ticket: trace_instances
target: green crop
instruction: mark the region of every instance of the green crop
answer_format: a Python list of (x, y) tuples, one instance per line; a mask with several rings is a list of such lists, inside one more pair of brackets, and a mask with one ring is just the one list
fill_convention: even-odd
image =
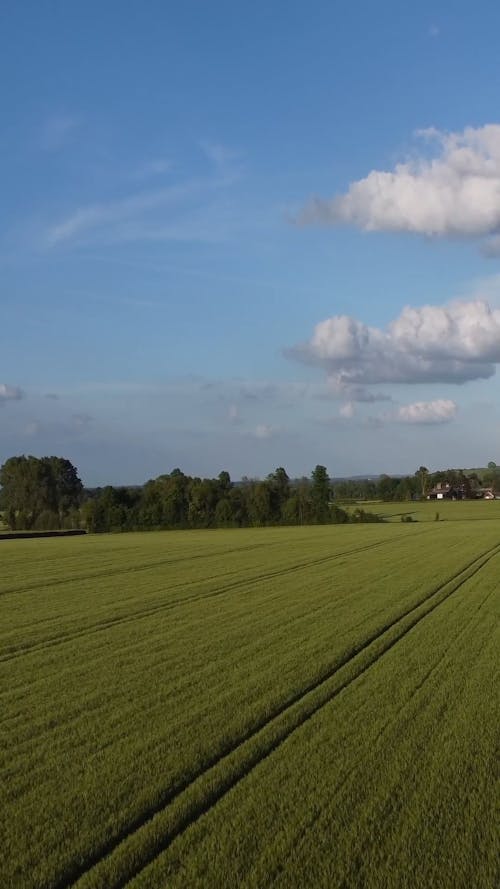
[(160, 533), (0, 542), (0, 667), (2, 674), (2, 830), (0, 886), (43, 887), (228, 887), (441, 887), (489, 889), (495, 885), (494, 786), (491, 779), (495, 750), (495, 677), (500, 537), (489, 516), (476, 520), (349, 526)]

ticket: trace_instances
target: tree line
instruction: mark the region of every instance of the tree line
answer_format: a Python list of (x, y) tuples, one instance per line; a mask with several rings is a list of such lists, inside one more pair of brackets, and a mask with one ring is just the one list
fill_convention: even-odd
[(473, 473), (468, 475), (462, 470), (448, 470), (431, 473), (422, 465), (412, 476), (398, 477), (383, 475), (375, 479), (352, 479), (332, 482), (325, 467), (317, 464), (310, 477), (290, 479), (285, 469), (280, 466), (263, 480), (246, 478), (234, 483), (225, 470), (214, 479), (189, 476), (177, 469), (149, 481), (142, 487), (107, 487), (85, 490), (75, 468), (68, 459), (57, 457), (18, 456), (8, 459), (0, 469), (0, 506), (4, 521), (11, 530), (50, 530), (82, 527), (92, 532), (159, 529), (242, 527), (360, 522), (381, 520), (375, 514), (359, 506), (357, 501), (406, 501), (424, 498), (431, 487), (443, 480), (457, 486), (463, 485), (470, 494), (479, 483), (495, 485), (500, 491), (500, 470), (491, 462), (480, 479)]
[(412, 500), (424, 499), (429, 491), (439, 483), (448, 483), (453, 487), (464, 490), (465, 496), (472, 499), (478, 487), (491, 485), (495, 490), (500, 491), (500, 469), (492, 460), (488, 465), (487, 469), (481, 472), (481, 477), (475, 472), (466, 473), (463, 469), (450, 469), (431, 472), (424, 466), (420, 466), (414, 474), (402, 477), (394, 477), (384, 474), (375, 479), (351, 479), (335, 482), (334, 487), (334, 493), (336, 500), (344, 501), (369, 500), (393, 501), (400, 502)]
[(334, 503), (331, 482), (325, 466), (317, 465), (309, 478), (291, 480), (283, 467), (279, 467), (263, 480), (245, 478), (239, 483), (232, 482), (228, 472), (223, 471), (215, 478), (202, 478), (186, 475), (179, 469), (149, 481), (141, 488), (123, 488), (109, 487), (91, 493), (82, 506), (82, 519), (88, 531), (206, 528), (236, 528), (281, 525), (296, 525), (379, 521), (378, 517), (361, 509), (347, 510)]
[(159, 529), (246, 527), (273, 525), (291, 525), (379, 521), (378, 517), (359, 508), (347, 510), (335, 503), (331, 481), (325, 467), (317, 464), (309, 478), (291, 480), (283, 467), (279, 467), (263, 480), (245, 478), (239, 483), (233, 483), (228, 472), (223, 471), (215, 478), (203, 478), (190, 476), (177, 469), (149, 481), (142, 487), (107, 487), (84, 490), (76, 469), (68, 460), (56, 457), (35, 458), (22, 456), (10, 458), (0, 469), (0, 504), (5, 522), (11, 530), (44, 530), (74, 527), (83, 527), (92, 532)]

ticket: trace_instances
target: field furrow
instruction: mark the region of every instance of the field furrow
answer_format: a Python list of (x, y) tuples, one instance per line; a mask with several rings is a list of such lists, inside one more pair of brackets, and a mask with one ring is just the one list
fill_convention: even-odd
[[(265, 719), (252, 733), (235, 741), (233, 746), (174, 794), (161, 801), (155, 811), (145, 812), (140, 820), (125, 834), (118, 838), (117, 844), (104, 850), (104, 855), (91, 864), (98, 873), (73, 873), (70, 882), (58, 883), (56, 889), (65, 889), (78, 879), (81, 889), (102, 886), (118, 889), (139, 873), (155, 857), (207, 813), (231, 790), (265, 759), (274, 752), (297, 730), (361, 676), (400, 641), (419, 623), (465, 584), (492, 559), (500, 554), (500, 545), (495, 545), (463, 568), (447, 581), (429, 593), (422, 602), (402, 614), (387, 626), (359, 644), (358, 648), (333, 669), (297, 694), (292, 700)], [(111, 856), (116, 849), (119, 861)]]
[[(426, 753), (430, 737), (426, 721), (434, 690), (462, 645), (478, 653), (477, 629), (498, 603), (499, 536), (493, 523), (443, 523), (436, 524), (267, 529), (238, 532), (195, 532), (9, 542), (1, 552), (7, 586), (21, 588), (24, 568), (32, 589), (9, 593), (0, 599), (1, 705), (0, 725), (7, 742), (2, 755), (1, 826), (5, 846), (0, 871), (2, 885), (41, 889), (116, 887), (133, 880), (138, 885), (261, 885), (263, 862), (278, 885), (295, 885), (285, 864), (290, 836), (294, 850), (316, 834), (332, 801), (318, 793), (296, 818), (280, 810), (275, 862), (251, 807), (249, 835), (261, 838), (263, 852), (254, 848), (232, 874), (231, 827), (222, 829), (221, 855), (210, 865), (204, 851), (216, 838), (224, 811), (239, 822), (232, 799), (247, 799), (247, 787), (263, 793), (261, 774), (275, 775), (270, 784), (293, 799), (296, 776), (287, 751), (318, 743), (330, 758), (329, 730), (339, 753), (339, 717), (349, 700), (351, 725), (382, 708), (368, 734), (375, 752), (400, 733), (401, 743)], [(331, 798), (346, 800), (372, 752), (345, 726), (348, 748), (342, 752), (342, 771), (332, 765)], [(407, 774), (408, 800), (415, 784), (410, 764), (395, 781), (394, 794)], [(393, 693), (389, 701), (378, 678), (387, 673)], [(106, 562), (99, 576), (91, 577), (91, 560)], [(425, 717), (421, 725), (411, 723), (420, 706)], [(365, 880), (362, 855), (354, 878)], [(393, 685), (399, 674), (405, 688)], [(138, 571), (126, 570), (136, 560)]]

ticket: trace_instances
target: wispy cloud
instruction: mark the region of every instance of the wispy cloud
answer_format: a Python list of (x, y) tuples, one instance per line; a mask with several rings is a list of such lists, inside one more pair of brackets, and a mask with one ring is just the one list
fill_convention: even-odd
[(93, 417), (84, 413), (79, 414), (73, 414), (71, 417), (71, 421), (75, 429), (80, 430), (86, 429), (93, 421)]
[(21, 400), (24, 396), (24, 392), (20, 387), (16, 386), (9, 385), (4, 383), (0, 383), (0, 405), (4, 404), (10, 401), (16, 401)]
[(217, 143), (202, 141), (200, 145), (202, 151), (213, 166), (218, 174), (230, 181), (240, 177), (243, 171), (243, 165), (240, 153), (233, 150), (224, 145)]
[(256, 426), (252, 432), (252, 436), (257, 439), (268, 439), (275, 436), (280, 433), (280, 428), (269, 424), (261, 423)]
[(49, 247), (53, 247), (89, 232), (121, 222), (128, 221), (150, 211), (174, 205), (185, 200), (199, 192), (200, 188), (206, 187), (206, 183), (193, 181), (161, 189), (147, 191), (106, 203), (88, 205), (75, 211), (59, 223), (50, 228), (46, 237), (46, 242)]
[(149, 160), (138, 166), (133, 175), (133, 178), (140, 179), (146, 179), (152, 177), (164, 175), (173, 171), (174, 165), (170, 158), (157, 157)]
[(356, 385), (351, 385), (342, 381), (337, 377), (330, 377), (327, 383), (329, 392), (335, 397), (347, 400), (351, 403), (356, 402), (370, 404), (377, 402), (384, 402), (393, 400), (391, 396), (382, 392), (372, 392), (364, 386)]
[(233, 403), (229, 405), (228, 412), (228, 416), (229, 422), (233, 425), (241, 425), (242, 421), (239, 408), (237, 404)]
[(62, 114), (56, 114), (47, 118), (44, 122), (41, 130), (40, 139), (40, 144), (43, 150), (48, 151), (57, 151), (63, 148), (71, 139), (81, 124), (81, 117), (76, 115)]
[(355, 410), (354, 405), (351, 400), (340, 406), (339, 413), (341, 417), (347, 419), (351, 419), (355, 414)]
[(390, 171), (373, 170), (364, 178), (352, 183), (347, 192), (329, 199), (315, 197), (302, 210), (298, 220), (304, 224), (348, 224), (367, 231), (404, 231), (429, 236), (486, 238), (492, 235), (495, 239), (492, 249), (497, 249), (500, 224), (500, 124), (491, 124), (478, 128), (469, 127), (460, 132), (443, 132), (433, 128), (420, 131), (415, 135), (424, 142), (423, 150), (410, 159), (398, 164)]
[[(89, 203), (76, 208), (59, 221), (48, 226), (42, 237), (43, 247), (50, 249), (69, 244), (110, 243), (155, 240), (200, 240), (210, 242), (220, 237), (220, 230), (234, 225), (234, 214), (219, 202), (216, 210), (212, 204), (218, 194), (232, 185), (240, 175), (240, 170), (235, 167), (232, 153), (220, 147), (211, 147), (209, 151), (213, 168), (211, 174), (198, 178), (193, 178), (165, 187), (143, 190), (111, 200)], [(170, 169), (170, 159), (158, 158), (147, 162), (136, 171), (136, 178), (146, 178), (165, 173)], [(214, 213), (218, 219), (218, 225), (214, 224)], [(228, 211), (231, 218), (227, 220)]]

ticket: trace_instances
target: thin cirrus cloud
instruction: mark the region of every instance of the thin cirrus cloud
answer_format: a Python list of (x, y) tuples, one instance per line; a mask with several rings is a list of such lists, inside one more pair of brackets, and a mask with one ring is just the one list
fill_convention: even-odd
[(368, 231), (410, 232), (433, 237), (468, 237), (484, 239), (484, 251), (491, 254), (500, 251), (500, 244), (497, 237), (500, 227), (500, 124), (489, 124), (478, 128), (469, 127), (460, 132), (447, 133), (434, 128), (418, 131), (416, 136), (425, 142), (422, 151), (408, 160), (397, 164), (392, 171), (372, 170), (365, 178), (352, 182), (346, 193), (329, 198), (314, 198), (306, 204), (299, 215), (298, 221), (304, 224), (347, 224)]
[(47, 247), (55, 247), (65, 242), (70, 242), (104, 229), (110, 230), (118, 224), (136, 219), (152, 211), (182, 202), (199, 192), (200, 183), (194, 181), (175, 186), (143, 192), (128, 197), (105, 203), (96, 203), (80, 208), (55, 225), (50, 227), (46, 234), (45, 241)]
[(147, 161), (138, 167), (134, 174), (133, 178), (140, 179), (145, 179), (151, 177), (164, 175), (171, 172), (173, 168), (173, 162), (168, 158), (158, 157)]
[[(201, 216), (202, 230), (200, 235), (200, 220), (196, 217), (212, 200), (214, 195), (234, 184), (241, 175), (241, 168), (235, 165), (236, 154), (219, 146), (204, 146), (200, 148), (210, 165), (210, 172), (199, 177), (194, 177), (165, 187), (144, 189), (125, 196), (104, 202), (92, 202), (76, 208), (64, 218), (48, 227), (42, 236), (42, 245), (47, 249), (55, 248), (65, 244), (87, 242), (95, 240), (110, 242), (147, 240), (193, 239), (212, 240), (213, 218), (207, 223)], [(170, 159), (159, 158), (148, 162), (136, 171), (135, 178), (144, 178), (165, 173), (171, 168)], [(193, 220), (184, 216), (194, 212), (194, 231)]]
[(350, 316), (335, 316), (318, 323), (310, 340), (285, 351), (287, 356), (325, 369), (333, 387), (345, 392), (348, 400), (355, 400), (349, 393), (349, 387), (368, 386), (375, 384), (458, 383), (492, 377), (500, 360), (500, 309), (492, 309), (485, 299), (457, 302), (442, 306), (406, 307), (396, 319), (385, 329), (369, 326)]
[(21, 400), (24, 396), (24, 392), (20, 387), (16, 386), (9, 385), (4, 383), (0, 383), (0, 405), (6, 403), (10, 401), (16, 401)]
[(56, 114), (47, 118), (44, 122), (41, 130), (40, 143), (43, 150), (48, 151), (57, 151), (63, 148), (71, 139), (82, 122), (80, 116), (67, 114)]

